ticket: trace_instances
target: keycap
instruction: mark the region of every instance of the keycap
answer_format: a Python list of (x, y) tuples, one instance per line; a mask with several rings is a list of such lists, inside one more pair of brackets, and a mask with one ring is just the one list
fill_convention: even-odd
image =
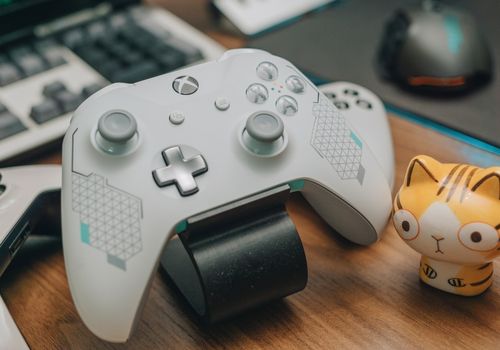
[(111, 76), (117, 72), (122, 69), (122, 65), (116, 60), (114, 59), (110, 59), (110, 60), (103, 62), (99, 65), (94, 67), (95, 69), (105, 77), (111, 80)]
[(56, 117), (61, 115), (62, 113), (60, 106), (54, 100), (48, 99), (39, 104), (32, 107), (30, 114), (31, 118), (39, 124), (44, 123)]
[(25, 76), (31, 76), (39, 73), (44, 71), (48, 68), (39, 55), (31, 53), (20, 57), (16, 62), (19, 67)]
[(112, 82), (119, 82), (132, 83), (152, 77), (161, 73), (160, 69), (157, 63), (150, 61), (144, 61), (140, 63), (123, 70), (121, 70), (112, 75)]
[(87, 33), (90, 38), (94, 40), (106, 35), (106, 33), (109, 29), (104, 21), (97, 21), (95, 22), (90, 24), (87, 28)]
[(139, 62), (144, 59), (144, 57), (140, 52), (134, 51), (130, 51), (130, 52), (125, 55), (124, 54), (121, 58), (123, 63), (124, 62), (126, 65), (130, 65), (135, 64)]
[(26, 128), (16, 116), (9, 112), (5, 112), (0, 115), (0, 140), (1, 140), (18, 133), (26, 129)]
[(44, 86), (42, 91), (43, 95), (49, 98), (53, 97), (57, 94), (68, 89), (66, 87), (61, 81), (55, 81), (53, 82), (48, 84)]
[(186, 63), (186, 58), (182, 53), (174, 51), (170, 52), (169, 52), (161, 54), (155, 57), (157, 61), (161, 64), (166, 67), (167, 70), (173, 70), (180, 67), (185, 65)]
[(93, 83), (86, 86), (82, 89), (82, 96), (83, 98), (87, 98), (104, 87), (104, 85), (99, 83)]
[(97, 49), (87, 51), (82, 54), (81, 55), (82, 58), (93, 66), (98, 65), (108, 60), (110, 58), (109, 57), (103, 50), (99, 49), (95, 48)]
[(46, 40), (42, 40), (36, 43), (35, 44), (35, 51), (39, 53), (41, 57), (45, 60), (50, 68), (62, 65), (66, 63), (66, 61), (63, 56), (61, 50), (61, 48), (54, 40), (48, 39)]
[(8, 54), (11, 58), (11, 59), (15, 61), (24, 56), (28, 55), (32, 53), (32, 49), (28, 46), (19, 46), (9, 50)]
[(85, 35), (84, 31), (80, 28), (76, 28), (76, 29), (71, 30), (63, 34), (62, 38), (62, 42), (68, 47), (72, 49), (83, 44), (85, 41)]
[(19, 71), (13, 64), (9, 63), (0, 63), (0, 86), (4, 86), (14, 82), (20, 79), (21, 75)]
[(67, 90), (65, 90), (58, 93), (54, 96), (54, 98), (58, 103), (63, 112), (66, 113), (73, 111), (77, 108), (82, 101), (82, 100), (81, 96), (73, 93)]

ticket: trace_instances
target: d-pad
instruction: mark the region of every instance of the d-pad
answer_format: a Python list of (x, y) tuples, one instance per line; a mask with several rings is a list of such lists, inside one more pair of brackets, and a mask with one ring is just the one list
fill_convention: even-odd
[(168, 185), (175, 184), (179, 192), (183, 196), (187, 196), (196, 193), (198, 189), (194, 176), (200, 175), (208, 170), (206, 162), (202, 155), (199, 154), (191, 158), (187, 159), (184, 158), (181, 148), (176, 146), (163, 150), (162, 155), (167, 166), (153, 171), (153, 176), (156, 183), (160, 188)]

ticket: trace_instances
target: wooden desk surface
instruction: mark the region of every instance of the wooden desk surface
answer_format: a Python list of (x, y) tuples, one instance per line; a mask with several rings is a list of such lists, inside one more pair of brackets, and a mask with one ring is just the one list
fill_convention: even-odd
[[(235, 348), (259, 349), (264, 348), (302, 349), (307, 348), (457, 348), (500, 349), (500, 261), (495, 262), (496, 271), (493, 286), (483, 295), (471, 298), (452, 296), (423, 285), (418, 278), (419, 255), (405, 245), (390, 224), (381, 242), (369, 247), (356, 246), (337, 236), (316, 214), (300, 195), (295, 195), (286, 206), (303, 240), (309, 267), (309, 281), (305, 290), (281, 301), (272, 303), (215, 326), (202, 326), (185, 303), (159, 273), (155, 279), (139, 327), (127, 345), (108, 344), (96, 338), (81, 322), (72, 302), (66, 278), (60, 241), (31, 242), (24, 247), (2, 279), (0, 291), (29, 345), (34, 349), (105, 349), (124, 348), (128, 349)], [(399, 188), (406, 165), (413, 156), (424, 153), (446, 162), (467, 162), (483, 166), (500, 164), (500, 157), (477, 149), (394, 116), (390, 117), (396, 156), (397, 188)], [(236, 47), (244, 44), (242, 40), (217, 31), (209, 21), (204, 9), (205, 2), (200, 0), (163, 1), (171, 10), (228, 47)], [(39, 160), (40, 163), (59, 163), (61, 159), (59, 152)]]

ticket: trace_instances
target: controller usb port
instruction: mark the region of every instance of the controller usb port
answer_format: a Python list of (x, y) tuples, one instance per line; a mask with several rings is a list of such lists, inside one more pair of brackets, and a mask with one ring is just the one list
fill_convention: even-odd
[(17, 236), (14, 240), (9, 247), (9, 251), (12, 257), (13, 256), (14, 256), (22, 245), (23, 243), (29, 235), (31, 231), (31, 230), (30, 226), (28, 221), (22, 228)]

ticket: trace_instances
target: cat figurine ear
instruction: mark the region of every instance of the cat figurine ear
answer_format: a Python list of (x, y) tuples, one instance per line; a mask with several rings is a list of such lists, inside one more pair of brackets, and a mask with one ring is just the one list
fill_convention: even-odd
[(500, 255), (500, 166), (483, 169), (473, 165), (442, 163), (428, 156), (420, 155), (411, 160), (402, 185), (394, 200), (393, 223), (400, 237), (413, 249), (422, 254), (419, 271), (420, 279), (425, 283), (435, 288), (451, 293), (466, 296), (474, 296), (482, 293), (492, 285), (494, 265), (492, 261)]
[(409, 166), (405, 176), (404, 185), (408, 187), (411, 185), (426, 184), (430, 182), (437, 183), (440, 174), (441, 163), (430, 157), (425, 155), (421, 155), (412, 159)]
[(500, 200), (500, 170), (497, 168), (488, 168), (479, 172), (479, 174), (473, 178), (473, 185), (471, 189), (474, 192), (485, 197), (490, 198), (494, 200)]

